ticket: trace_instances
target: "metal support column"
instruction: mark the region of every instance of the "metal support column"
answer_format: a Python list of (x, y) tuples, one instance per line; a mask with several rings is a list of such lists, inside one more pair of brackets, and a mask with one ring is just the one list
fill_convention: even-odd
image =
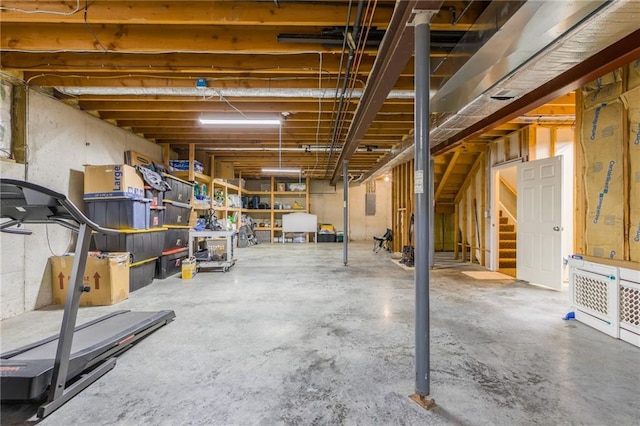
[(429, 128), (430, 34), (429, 22), (433, 13), (432, 11), (419, 11), (415, 18), (415, 160), (414, 181), (415, 203), (415, 289), (416, 294), (415, 353), (416, 371), (415, 394), (410, 397), (427, 409), (431, 408), (435, 405), (432, 400), (426, 398), (430, 393), (429, 307), (429, 285), (431, 258), (431, 235), (430, 227), (433, 208), (431, 197), (432, 176), (429, 137)]
[(348, 263), (348, 232), (349, 226), (348, 217), (349, 219), (348, 202), (349, 198), (348, 197), (349, 182), (348, 173), (348, 161), (345, 160), (343, 163), (343, 190), (344, 194), (343, 217), (344, 228), (343, 235), (343, 260), (345, 267)]

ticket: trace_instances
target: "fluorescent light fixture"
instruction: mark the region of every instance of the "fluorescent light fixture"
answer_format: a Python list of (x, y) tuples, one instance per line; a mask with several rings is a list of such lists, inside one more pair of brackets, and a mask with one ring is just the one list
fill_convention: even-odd
[(246, 118), (238, 119), (219, 119), (199, 118), (199, 122), (202, 124), (215, 125), (280, 125), (281, 123), (279, 119), (250, 119)]
[(298, 174), (302, 171), (301, 170), (300, 168), (262, 168), (262, 172), (265, 173), (283, 173), (294, 174)]

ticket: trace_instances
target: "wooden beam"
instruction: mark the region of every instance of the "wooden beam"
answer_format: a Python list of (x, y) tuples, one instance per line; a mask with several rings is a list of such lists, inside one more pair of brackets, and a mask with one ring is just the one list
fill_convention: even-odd
[[(96, 25), (109, 24), (146, 26), (157, 25), (172, 26), (176, 25), (237, 26), (284, 26), (288, 25), (321, 27), (344, 26), (350, 9), (344, 4), (326, 4), (318, 3), (310, 4), (287, 2), (278, 6), (273, 2), (244, 1), (240, 2), (218, 1), (182, 1), (174, 0), (152, 1), (122, 1), (92, 0), (86, 8), (86, 23)], [(55, 15), (43, 13), (23, 13), (4, 9), (0, 15), (2, 23), (47, 23), (84, 24), (85, 14), (85, 4), (81, 2), (81, 10), (69, 15)], [(75, 2), (46, 1), (28, 2), (21, 0), (3, 0), (3, 8), (12, 8), (34, 10), (49, 10), (70, 13), (75, 9)], [(371, 25), (383, 29), (388, 25), (394, 5), (382, 4), (376, 8)], [(355, 17), (355, 13), (351, 13), (351, 26)]]
[(574, 105), (564, 105), (546, 104), (542, 106), (531, 110), (524, 114), (525, 117), (548, 116), (563, 115), (574, 115), (576, 109)]
[[(127, 127), (143, 130), (147, 128), (157, 128), (196, 129), (202, 129), (203, 127), (194, 116), (192, 120), (181, 119), (174, 120), (144, 119), (122, 119), (118, 120), (118, 126)], [(314, 131), (326, 132), (332, 130), (328, 120), (323, 122), (321, 118), (319, 128), (316, 120), (300, 121), (288, 120), (282, 123), (283, 131), (291, 130), (295, 131), (300, 130), (312, 129)], [(411, 123), (396, 122), (394, 123), (378, 123), (374, 122), (370, 127), (370, 131), (387, 131), (394, 130), (408, 133), (413, 127)], [(331, 117), (327, 114), (327, 120)]]
[(434, 196), (434, 202), (437, 203), (440, 195), (445, 186), (450, 174), (451, 174), (457, 162), (458, 157), (460, 156), (461, 150), (455, 150), (439, 183), (436, 189)]
[[(174, 120), (197, 120), (199, 117), (198, 111), (185, 112), (175, 111), (171, 112), (167, 111), (101, 111), (100, 115), (103, 119), (124, 120), (160, 120), (168, 122)], [(323, 112), (319, 117), (317, 112), (298, 112), (289, 116), (285, 122), (285, 125), (290, 122), (316, 120), (323, 122), (327, 122), (333, 118), (331, 112)], [(413, 113), (387, 114), (383, 113), (376, 116), (374, 123), (413, 123)]]
[[(186, 52), (147, 54), (136, 53), (124, 54), (117, 52), (102, 52), (98, 51), (82, 53), (74, 52), (3, 52), (0, 62), (4, 68), (20, 68), (33, 72), (60, 72), (71, 71), (75, 73), (82, 72), (94, 73), (98, 76), (119, 71), (147, 74), (165, 72), (181, 74), (193, 81), (196, 77), (188, 73), (201, 72), (213, 77), (218, 74), (240, 73), (265, 74), (273, 73), (302, 75), (307, 74), (318, 76), (321, 56), (317, 53), (285, 54), (259, 54), (231, 55), (224, 53), (190, 53)], [(323, 78), (343, 72), (340, 61), (340, 55), (324, 55), (322, 59), (322, 74)], [(358, 70), (358, 74), (367, 75), (375, 59), (375, 55), (363, 55)], [(408, 66), (404, 71), (407, 76), (413, 75)]]
[[(212, 69), (192, 70), (191, 75), (177, 71), (171, 75), (169, 71), (160, 70), (156, 71), (150, 70), (146, 73), (129, 72), (125, 67), (118, 72), (112, 71), (108, 72), (86, 71), (79, 75), (71, 71), (60, 71), (50, 72), (46, 70), (38, 72), (25, 71), (25, 78), (30, 84), (46, 87), (62, 87), (66, 86), (77, 87), (183, 87), (194, 88), (196, 78), (206, 78), (210, 88), (301, 88), (318, 88), (318, 80), (317, 71), (308, 73), (301, 73), (273, 70), (263, 73), (259, 70), (248, 72), (217, 71)], [(398, 90), (413, 90), (413, 76), (400, 76), (393, 89)], [(335, 88), (336, 84), (335, 74), (325, 75), (323, 79), (323, 88)], [(359, 73), (356, 86), (364, 87), (367, 73)], [(259, 69), (259, 63), (255, 64)]]
[[(0, 49), (5, 50), (64, 51), (137, 53), (141, 52), (158, 53), (189, 50), (193, 52), (234, 54), (267, 53), (333, 52), (340, 53), (343, 47), (325, 46), (314, 43), (278, 43), (277, 38), (278, 34), (291, 31), (291, 27), (239, 26), (231, 26), (145, 25), (118, 25), (114, 24), (94, 25), (89, 32), (85, 24), (51, 24), (25, 25), (21, 23), (3, 23), (0, 38)], [(308, 32), (319, 35), (323, 27), (309, 27)], [(377, 49), (367, 47), (366, 52), (374, 54)]]
[(485, 153), (481, 153), (477, 158), (474, 163), (469, 172), (465, 180), (461, 186), (456, 196), (455, 201), (457, 203), (459, 202), (461, 197), (469, 186), (471, 181), (472, 181), (473, 177), (477, 172), (485, 157)]

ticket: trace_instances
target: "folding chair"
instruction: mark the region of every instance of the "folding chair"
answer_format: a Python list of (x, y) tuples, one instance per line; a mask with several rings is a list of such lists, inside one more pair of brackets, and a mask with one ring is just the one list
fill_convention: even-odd
[(390, 242), (392, 242), (392, 230), (387, 227), (385, 234), (381, 237), (373, 236), (374, 242), (374, 246), (373, 251), (377, 253), (383, 248), (390, 253), (391, 249)]

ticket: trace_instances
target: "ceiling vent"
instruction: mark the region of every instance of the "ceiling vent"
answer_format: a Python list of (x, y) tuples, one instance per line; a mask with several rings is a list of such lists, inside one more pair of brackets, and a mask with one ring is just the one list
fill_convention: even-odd
[(491, 96), (491, 99), (497, 100), (501, 101), (512, 100), (517, 97), (520, 93), (516, 90), (513, 90), (503, 89)]

